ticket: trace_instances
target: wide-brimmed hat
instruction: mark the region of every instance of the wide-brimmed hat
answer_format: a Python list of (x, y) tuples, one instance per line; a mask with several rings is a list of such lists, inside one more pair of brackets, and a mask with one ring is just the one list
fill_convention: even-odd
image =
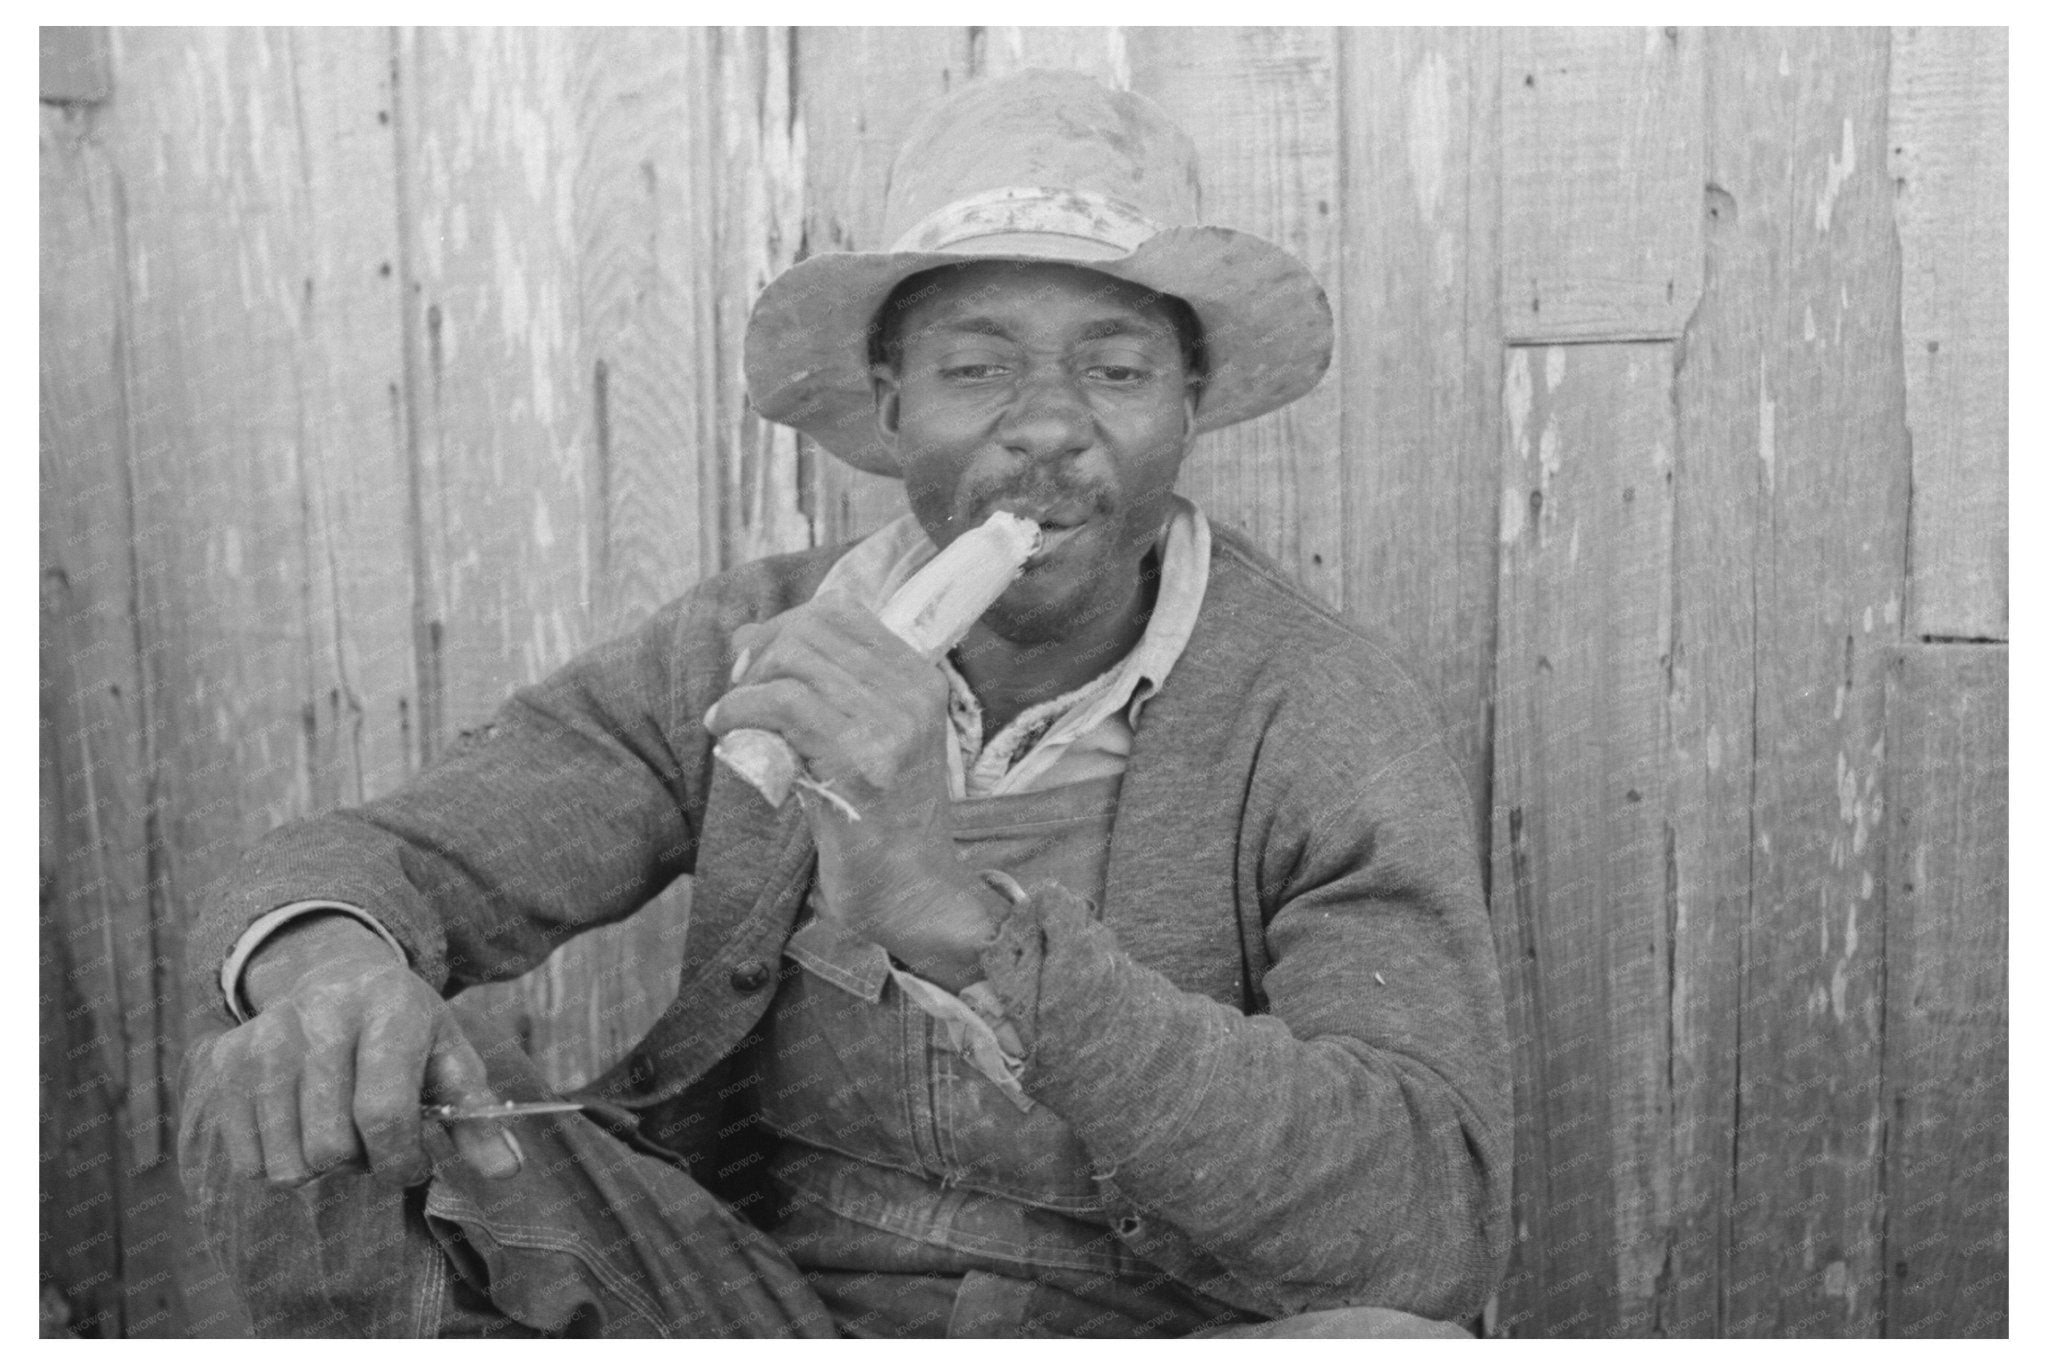
[(1076, 72), (1036, 70), (966, 85), (916, 122), (894, 162), (887, 189), (883, 237), (893, 243), (887, 252), (827, 252), (796, 264), (768, 285), (753, 308), (744, 342), (745, 377), (754, 407), (768, 419), (794, 427), (859, 469), (894, 476), (895, 460), (878, 438), (868, 348), (879, 310), (897, 284), (919, 272), (972, 259), (1069, 262), (1186, 301), (1201, 322), (1207, 373), (1195, 415), (1197, 431), (1215, 430), (1272, 411), (1310, 391), (1329, 365), (1334, 337), (1328, 300), (1311, 272), (1286, 250), (1246, 232), (1199, 224), (1200, 192), (1194, 146), (1156, 104), (1138, 95), (1110, 90)]

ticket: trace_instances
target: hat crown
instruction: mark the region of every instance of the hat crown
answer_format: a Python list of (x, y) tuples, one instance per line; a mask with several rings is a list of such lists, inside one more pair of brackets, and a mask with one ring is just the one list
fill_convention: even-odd
[(1159, 228), (1197, 224), (1201, 199), (1195, 146), (1154, 102), (1133, 93), (1110, 90), (1077, 71), (1027, 70), (1005, 78), (968, 83), (915, 122), (893, 164), (887, 190), (882, 245), (895, 242), (948, 207), (1002, 190), (1029, 187), (1077, 192), (1087, 199), (1104, 198), (1134, 211)]

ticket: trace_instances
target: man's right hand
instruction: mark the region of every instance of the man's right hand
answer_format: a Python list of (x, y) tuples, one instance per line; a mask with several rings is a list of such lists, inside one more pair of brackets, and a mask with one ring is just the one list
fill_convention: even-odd
[[(251, 958), (243, 974), (244, 994), (258, 1014), (216, 1041), (211, 1062), (220, 1082), (222, 1135), (236, 1174), (294, 1186), (341, 1167), (364, 1170), (396, 1186), (422, 1183), (432, 1169), (423, 1142), (422, 1103), (495, 1104), (483, 1063), (439, 994), (397, 959), (385, 941), (345, 914), (315, 913), (281, 927)], [(450, 1124), (457, 1152), (478, 1173), (500, 1179), (517, 1174), (522, 1162), (517, 1146), (499, 1123), (471, 1119)]]

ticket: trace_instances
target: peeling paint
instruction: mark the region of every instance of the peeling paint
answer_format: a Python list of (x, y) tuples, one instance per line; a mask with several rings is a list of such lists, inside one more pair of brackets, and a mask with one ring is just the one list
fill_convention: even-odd
[(1767, 385), (1766, 360), (1760, 356), (1759, 367), (1758, 451), (1764, 469), (1766, 489), (1775, 489), (1775, 401), (1770, 397)]
[(1510, 544), (1520, 536), (1525, 526), (1527, 494), (1520, 488), (1511, 486), (1503, 490), (1500, 526), (1500, 539), (1502, 544)]
[(1507, 414), (1509, 421), (1511, 447), (1526, 460), (1528, 453), (1526, 442), (1526, 426), (1533, 404), (1533, 385), (1528, 363), (1528, 354), (1525, 348), (1511, 348), (1504, 382)]
[(1424, 222), (1434, 222), (1441, 198), (1451, 150), (1450, 78), (1447, 64), (1440, 53), (1432, 52), (1421, 63), (1408, 84), (1408, 163), (1418, 208)]
[(1817, 339), (1817, 330), (1816, 321), (1810, 304), (1805, 307), (1803, 316), (1802, 329), (1803, 339), (1810, 344)]
[(551, 548), (555, 540), (547, 502), (544, 496), (536, 492), (535, 497), (535, 507), (532, 534), (535, 545), (542, 550)]
[(1706, 738), (1706, 761), (1709, 772), (1718, 772), (1723, 760), (1723, 737), (1717, 727), (1709, 725)]
[(1557, 473), (1560, 467), (1559, 450), (1559, 441), (1555, 427), (1547, 423), (1538, 440), (1539, 462), (1546, 480)]
[(1567, 360), (1566, 348), (1562, 346), (1552, 346), (1547, 349), (1545, 364), (1545, 378), (1546, 390), (1554, 391), (1562, 381), (1565, 375)]
[(1816, 205), (1815, 222), (1817, 230), (1824, 232), (1829, 230), (1834, 205), (1843, 185), (1856, 168), (1855, 146), (1852, 120), (1845, 117), (1843, 121), (1841, 153), (1830, 157), (1827, 169), (1826, 181)]
[(1106, 41), (1108, 61), (1111, 71), (1112, 85), (1119, 90), (1129, 90), (1132, 77), (1126, 35), (1123, 27), (1112, 27), (1107, 28)]
[(494, 224), (492, 247), (493, 253), (493, 277), (497, 287), (497, 301), (503, 335), (512, 339), (523, 339), (530, 328), (531, 308), (527, 292), (523, 264), (514, 250), (512, 234), (504, 218), (499, 218)]

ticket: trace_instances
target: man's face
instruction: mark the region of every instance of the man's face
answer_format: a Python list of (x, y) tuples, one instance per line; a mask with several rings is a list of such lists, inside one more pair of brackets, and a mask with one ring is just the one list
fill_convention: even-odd
[(1163, 523), (1175, 478), (1192, 436), (1195, 392), (1170, 315), (1148, 290), (1067, 264), (985, 261), (944, 272), (900, 321), (901, 365), (876, 367), (875, 384), (881, 433), (897, 455), (912, 510), (933, 542), (942, 547), (999, 509), (1030, 517), (1046, 528), (1049, 546), (984, 619), (999, 635), (1021, 644), (1052, 642), (1078, 634), (1093, 616), (1126, 608), (1143, 557)]

